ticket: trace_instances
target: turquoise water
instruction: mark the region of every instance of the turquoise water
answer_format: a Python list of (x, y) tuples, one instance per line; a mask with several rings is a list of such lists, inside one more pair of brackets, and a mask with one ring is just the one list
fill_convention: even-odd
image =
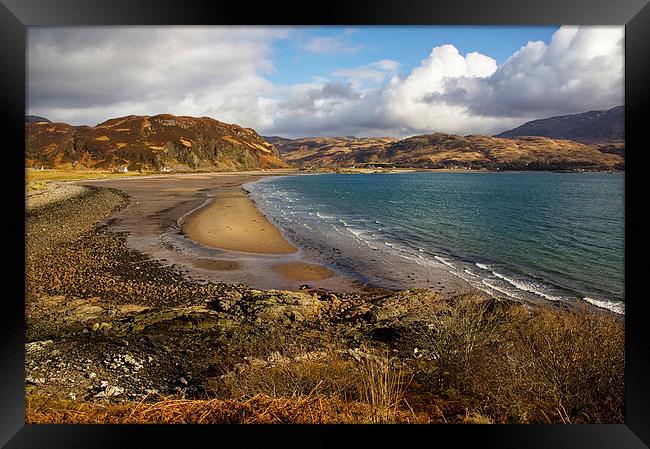
[(435, 285), (434, 270), (441, 268), (490, 294), (526, 300), (585, 301), (620, 313), (624, 313), (624, 175), (620, 173), (481, 172), (463, 173), (423, 172), (419, 173), (293, 176), (269, 178), (247, 186), (254, 200), (266, 215), (307, 252), (311, 251), (334, 267), (356, 277), (361, 281), (392, 288)]

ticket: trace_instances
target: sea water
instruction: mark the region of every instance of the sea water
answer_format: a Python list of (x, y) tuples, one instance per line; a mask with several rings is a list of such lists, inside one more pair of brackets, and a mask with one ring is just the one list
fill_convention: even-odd
[(624, 173), (484, 172), (412, 172), (393, 174), (330, 174), (271, 177), (246, 185), (258, 207), (296, 244), (325, 263), (364, 282), (388, 288), (435, 287), (438, 283), (435, 274), (442, 268), (454, 276), (491, 295), (534, 301), (583, 301), (624, 314)]

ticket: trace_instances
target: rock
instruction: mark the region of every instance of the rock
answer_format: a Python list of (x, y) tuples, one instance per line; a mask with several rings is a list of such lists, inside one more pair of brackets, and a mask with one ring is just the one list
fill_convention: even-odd
[(381, 360), (376, 356), (363, 351), (357, 348), (353, 348), (346, 351), (355, 361), (360, 362), (370, 360), (377, 361)]
[(371, 308), (365, 315), (366, 320), (370, 323), (375, 323), (379, 322), (382, 318), (380, 311), (381, 309), (375, 306), (376, 307)]
[(230, 291), (224, 292), (224, 296), (226, 299), (233, 300), (238, 300), (242, 299), (243, 296), (241, 292), (234, 290), (232, 291)]
[(25, 344), (26, 351), (28, 355), (32, 355), (37, 352), (41, 351), (46, 348), (53, 344), (53, 340), (44, 340), (40, 341), (37, 341)]
[(248, 296), (243, 304), (243, 315), (254, 318), (255, 322), (261, 323), (275, 321), (290, 323), (301, 321), (318, 319), (322, 314), (325, 308), (325, 303), (319, 300), (316, 296), (300, 292), (278, 291), (270, 290)]
[(300, 313), (293, 310), (287, 313), (288, 318), (292, 321), (295, 322), (300, 322), (305, 320), (303, 316)]
[(25, 380), (26, 380), (26, 383), (36, 385), (41, 385), (45, 383), (45, 378), (36, 378), (29, 376), (27, 376)]
[(89, 304), (84, 304), (79, 306), (72, 310), (67, 318), (71, 321), (80, 322), (86, 322), (96, 318), (105, 311), (102, 307)]
[(234, 303), (234, 301), (221, 299), (211, 303), (215, 309), (220, 311), (227, 312), (231, 309)]
[(332, 304), (332, 308), (335, 309), (339, 308), (342, 303), (342, 302), (336, 295), (332, 294), (330, 295), (329, 296), (329, 300), (330, 300)]
[(116, 386), (106, 386), (104, 390), (94, 395), (95, 398), (98, 398), (107, 397), (105, 398), (118, 396), (123, 394), (125, 390), (123, 388)]
[(146, 306), (135, 304), (126, 304), (119, 307), (119, 313), (124, 315), (141, 313), (147, 311), (148, 311), (152, 308)]

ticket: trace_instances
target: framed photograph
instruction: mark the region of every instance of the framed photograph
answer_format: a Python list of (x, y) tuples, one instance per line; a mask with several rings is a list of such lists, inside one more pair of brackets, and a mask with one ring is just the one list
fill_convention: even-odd
[(515, 2), (342, 1), (320, 5), (236, 4), (223, 2), (2, 0), (0, 7), (2, 122), (5, 126), (5, 212), (2, 222), (10, 249), (3, 273), (8, 289), (3, 317), (0, 441), (6, 448), (123, 447), (193, 441), (307, 441), (316, 434), (332, 444), (344, 438), (414, 438), (502, 448), (647, 448), (650, 444), (650, 372), (643, 283), (650, 225), (645, 209), (648, 189), (642, 172), (648, 161), (643, 126), (649, 100), (650, 7), (646, 0)]

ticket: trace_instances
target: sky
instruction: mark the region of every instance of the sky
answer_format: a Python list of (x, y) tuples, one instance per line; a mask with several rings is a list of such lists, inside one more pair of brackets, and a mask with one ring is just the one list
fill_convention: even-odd
[(164, 114), (204, 116), (254, 129), (263, 135), (278, 135), (291, 138), (310, 136), (383, 136), (402, 137), (437, 132), (460, 134), (495, 134), (534, 119), (615, 107), (624, 103), (624, 27), (537, 26), (533, 27), (491, 26), (236, 27), (232, 26), (150, 26), (142, 27), (29, 27), (28, 32), (27, 73), (27, 113), (75, 125), (95, 125), (115, 116)]

